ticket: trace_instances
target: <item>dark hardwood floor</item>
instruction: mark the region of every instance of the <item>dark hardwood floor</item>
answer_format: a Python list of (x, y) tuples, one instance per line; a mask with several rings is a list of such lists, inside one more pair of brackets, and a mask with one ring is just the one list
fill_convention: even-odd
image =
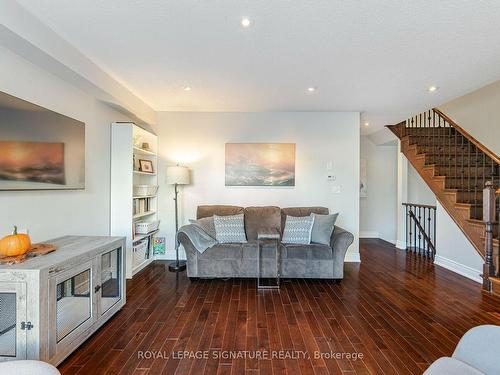
[[(343, 282), (294, 280), (284, 282), (280, 291), (256, 291), (255, 280), (210, 280), (190, 282), (184, 272), (177, 277), (168, 271), (166, 263), (156, 262), (127, 283), (127, 304), (118, 314), (96, 333), (58, 368), (64, 374), (281, 374), (338, 374), (342, 373), (371, 374), (420, 374), (438, 357), (451, 355), (460, 337), (470, 328), (482, 324), (500, 324), (500, 299), (481, 292), (481, 285), (432, 264), (420, 257), (400, 251), (380, 240), (361, 240), (361, 264), (347, 263)], [(235, 354), (238, 358), (225, 358)]]

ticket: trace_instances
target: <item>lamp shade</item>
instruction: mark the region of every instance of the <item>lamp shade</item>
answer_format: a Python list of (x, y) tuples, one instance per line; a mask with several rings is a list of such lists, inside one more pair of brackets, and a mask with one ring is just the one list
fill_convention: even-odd
[(171, 184), (186, 185), (190, 183), (190, 175), (189, 170), (187, 167), (179, 166), (172, 166), (167, 168), (167, 172), (166, 176), (167, 184)]

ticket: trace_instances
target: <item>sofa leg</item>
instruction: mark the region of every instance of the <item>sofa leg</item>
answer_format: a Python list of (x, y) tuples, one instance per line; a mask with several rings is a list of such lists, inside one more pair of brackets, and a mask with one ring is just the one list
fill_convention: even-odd
[(193, 282), (199, 280), (199, 278), (197, 277), (189, 277), (190, 281)]
[(333, 279), (334, 283), (336, 284), (340, 284), (341, 283), (343, 279)]

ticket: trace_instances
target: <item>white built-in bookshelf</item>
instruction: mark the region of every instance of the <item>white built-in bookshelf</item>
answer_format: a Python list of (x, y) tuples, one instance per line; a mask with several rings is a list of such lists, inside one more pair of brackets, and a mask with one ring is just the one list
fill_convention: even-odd
[[(116, 236), (126, 236), (126, 277), (130, 278), (154, 260), (153, 247), (153, 238), (159, 232), (155, 224), (159, 222), (158, 215), (158, 204), (157, 191), (150, 187), (158, 186), (158, 177), (157, 173), (158, 163), (158, 139), (156, 135), (133, 123), (116, 122), (112, 124), (111, 133), (111, 213), (110, 234)], [(141, 223), (147, 229), (147, 233), (137, 233), (136, 228), (136, 223)], [(152, 172), (145, 170), (144, 165), (141, 171), (141, 164), (151, 164)]]

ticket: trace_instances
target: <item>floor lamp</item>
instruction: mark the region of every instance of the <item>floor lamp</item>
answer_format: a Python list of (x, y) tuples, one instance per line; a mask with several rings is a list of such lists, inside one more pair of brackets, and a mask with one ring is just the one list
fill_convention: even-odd
[(186, 269), (186, 261), (179, 260), (179, 243), (177, 239), (177, 233), (179, 228), (178, 221), (178, 185), (188, 185), (190, 182), (190, 175), (188, 167), (177, 166), (167, 167), (167, 183), (174, 185), (175, 218), (175, 241), (176, 261), (171, 263), (169, 266), (169, 271), (176, 272), (182, 271)]

